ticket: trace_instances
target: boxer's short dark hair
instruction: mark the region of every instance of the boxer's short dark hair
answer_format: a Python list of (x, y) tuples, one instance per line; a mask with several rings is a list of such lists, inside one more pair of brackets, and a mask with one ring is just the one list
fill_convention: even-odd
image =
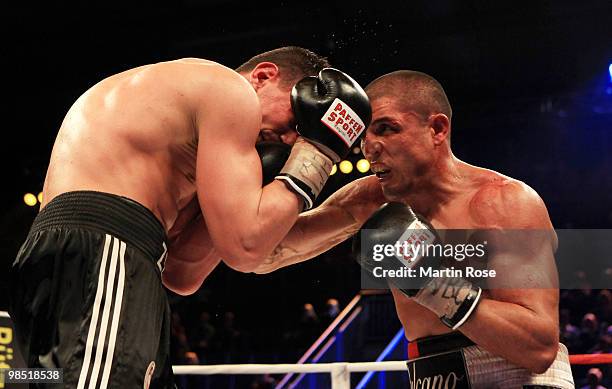
[(428, 115), (436, 113), (444, 113), (450, 120), (452, 117), (452, 109), (448, 98), (441, 84), (431, 76), (422, 72), (407, 70), (399, 70), (381, 76), (373, 81), (365, 88), (368, 95), (371, 100), (384, 96), (391, 96), (398, 100), (406, 110), (412, 110), (426, 118)]
[(327, 59), (307, 49), (295, 46), (287, 46), (262, 53), (253, 57), (241, 65), (235, 70), (238, 72), (248, 72), (254, 69), (260, 62), (271, 62), (277, 65), (281, 72), (282, 81), (292, 85), (299, 80), (304, 77), (317, 75), (323, 68), (331, 67)]

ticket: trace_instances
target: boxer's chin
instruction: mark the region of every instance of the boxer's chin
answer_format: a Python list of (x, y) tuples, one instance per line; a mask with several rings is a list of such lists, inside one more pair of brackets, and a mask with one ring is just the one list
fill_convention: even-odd
[(402, 202), (410, 192), (409, 184), (408, 186), (406, 182), (396, 182), (393, 180), (381, 180), (380, 183), (383, 194), (386, 200), (391, 201), (397, 201)]
[(391, 201), (400, 201), (402, 200), (404, 196), (402, 196), (400, 191), (399, 191), (391, 185), (387, 183), (382, 183), (381, 186), (383, 194), (384, 195), (386, 200)]

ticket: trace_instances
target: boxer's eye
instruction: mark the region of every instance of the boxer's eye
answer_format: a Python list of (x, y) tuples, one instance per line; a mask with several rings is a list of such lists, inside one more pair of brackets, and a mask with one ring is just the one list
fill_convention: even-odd
[(395, 130), (390, 126), (386, 124), (380, 124), (379, 127), (378, 125), (374, 131), (374, 133), (377, 135), (383, 135), (387, 134), (391, 132), (395, 132)]

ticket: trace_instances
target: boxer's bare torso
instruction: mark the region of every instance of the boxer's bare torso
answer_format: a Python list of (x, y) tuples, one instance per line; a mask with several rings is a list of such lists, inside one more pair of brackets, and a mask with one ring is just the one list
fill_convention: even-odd
[[(237, 268), (251, 266), (272, 249), (295, 221), (299, 207), (299, 198), (278, 181), (261, 188), (261, 166), (254, 144), (260, 131), (287, 131), (293, 119), (287, 87), (282, 86), (282, 78), (276, 65), (265, 61), (249, 73), (240, 74), (214, 62), (198, 59), (183, 59), (139, 67), (112, 76), (93, 86), (76, 101), (64, 119), (53, 149), (44, 186), (42, 207), (65, 191), (91, 190), (125, 196), (145, 206), (159, 219), (168, 236), (168, 257), (162, 277), (164, 284), (177, 293), (192, 294), (223, 257), (228, 265)], [(264, 91), (264, 101), (256, 89)]]
[(195, 170), (198, 141), (197, 115), (203, 102), (202, 92), (220, 70), (221, 65), (205, 60), (185, 59), (139, 67), (112, 76), (98, 83), (81, 96), (70, 109), (63, 122), (54, 146), (44, 186), (42, 208), (60, 193), (77, 190), (93, 190), (121, 195), (137, 201), (149, 209), (160, 221), (171, 239), (201, 211), (196, 198)]
[[(541, 202), (536, 193), (525, 184), (490, 170), (479, 168), (459, 161), (460, 180), (455, 188), (456, 192), (443, 204), (432, 201), (421, 205), (419, 213), (432, 223), (437, 230), (454, 229), (538, 228), (547, 229), (552, 228), (546, 211), (533, 213), (527, 218), (517, 218), (511, 210), (518, 212), (522, 209), (533, 207), (526, 203)], [(350, 183), (333, 195), (319, 208), (301, 215), (293, 229), (265, 264), (260, 267), (257, 272), (266, 273), (291, 264), (303, 261), (325, 251), (357, 232), (360, 227), (379, 206), (388, 201), (384, 196), (376, 176), (369, 176)], [(450, 332), (450, 329), (440, 322), (433, 312), (415, 302), (396, 290), (392, 290), (398, 316), (410, 340)], [(504, 293), (494, 293), (484, 290), (484, 296), (500, 300), (505, 300)], [(542, 304), (555, 304), (557, 294), (553, 292)], [(508, 225), (500, 225), (504, 220), (508, 220)], [(557, 245), (553, 237), (550, 244)], [(527, 301), (531, 296), (524, 296)], [(552, 266), (545, 263), (544, 267)]]

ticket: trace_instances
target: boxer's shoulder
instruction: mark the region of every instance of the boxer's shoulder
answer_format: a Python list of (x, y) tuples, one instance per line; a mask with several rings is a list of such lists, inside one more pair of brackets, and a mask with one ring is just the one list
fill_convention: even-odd
[(184, 58), (176, 60), (158, 63), (150, 66), (153, 69), (169, 76), (172, 84), (179, 89), (180, 94), (190, 94), (199, 99), (204, 99), (215, 100), (229, 95), (234, 99), (249, 99), (258, 104), (258, 100), (254, 89), (244, 77), (232, 69), (216, 62), (208, 60), (196, 58)]
[(242, 137), (245, 132), (250, 135), (243, 139), (251, 141), (251, 136), (257, 132), (261, 124), (261, 110), (260, 101), (253, 87), (243, 76), (231, 69), (216, 63), (208, 61), (204, 64), (186, 62), (186, 66), (194, 67), (181, 76), (190, 75), (186, 78), (185, 89), (180, 91), (185, 93), (189, 97), (191, 108), (195, 111), (194, 120), (196, 127), (201, 130), (205, 128), (227, 134), (226, 129), (234, 129), (238, 137)]
[(487, 171), (477, 180), (476, 187), (469, 202), (469, 209), (473, 218), (481, 228), (550, 228), (550, 220), (544, 202), (535, 190), (523, 182), (493, 171)]

